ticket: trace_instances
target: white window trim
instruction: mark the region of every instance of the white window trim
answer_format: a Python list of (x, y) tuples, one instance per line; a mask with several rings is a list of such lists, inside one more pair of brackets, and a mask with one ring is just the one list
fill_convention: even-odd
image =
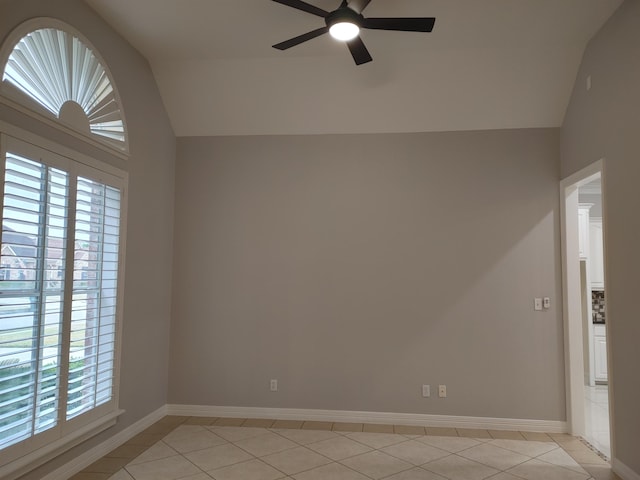
[(0, 132), (24, 142), (32, 144), (61, 156), (65, 157), (74, 161), (105, 173), (118, 178), (126, 185), (128, 184), (128, 173), (121, 169), (113, 166), (70, 148), (4, 121), (0, 119)]
[(53, 440), (35, 449), (27, 443), (10, 446), (0, 453), (0, 462), (5, 461), (7, 456), (11, 459), (5, 464), (0, 464), (0, 478), (12, 480), (41, 465), (88, 439), (114, 425), (118, 417), (124, 413), (119, 407), (122, 339), (124, 304), (124, 289), (127, 227), (128, 193), (128, 173), (122, 170), (40, 136), (0, 120), (0, 151), (3, 157), (7, 150), (6, 145), (12, 143), (12, 138), (63, 157), (73, 163), (72, 170), (79, 175), (90, 174), (90, 178), (107, 183), (115, 183), (121, 190), (121, 216), (120, 247), (117, 284), (118, 294), (116, 313), (116, 346), (114, 354), (114, 400), (104, 405), (100, 406), (78, 418), (71, 420), (63, 426), (59, 426), (59, 435)]
[(0, 468), (0, 478), (7, 480), (14, 480), (51, 460), (92, 437), (115, 425), (118, 417), (124, 413), (124, 410), (117, 410), (96, 420), (53, 442), (48, 444), (41, 448), (16, 459), (5, 465)]
[(35, 119), (62, 132), (78, 139), (90, 145), (106, 152), (123, 160), (129, 160), (129, 154), (111, 147), (111, 146), (94, 139), (93, 137), (85, 134), (63, 124), (62, 123), (34, 110), (25, 107), (21, 104), (5, 96), (0, 89), (0, 104), (4, 105), (10, 108)]
[(44, 108), (14, 87), (5, 84), (0, 76), (0, 103), (10, 108), (35, 119), (111, 154), (123, 160), (129, 160), (129, 139), (126, 118), (118, 90), (110, 70), (100, 53), (86, 37), (76, 29), (70, 25), (57, 19), (48, 17), (38, 17), (26, 21), (17, 26), (4, 40), (0, 48), (0, 69), (5, 65), (15, 46), (24, 36), (33, 31), (44, 28), (55, 28), (69, 33), (79, 38), (92, 52), (102, 65), (109, 79), (122, 115), (125, 139), (122, 150), (101, 140), (97, 136), (79, 131), (63, 123)]

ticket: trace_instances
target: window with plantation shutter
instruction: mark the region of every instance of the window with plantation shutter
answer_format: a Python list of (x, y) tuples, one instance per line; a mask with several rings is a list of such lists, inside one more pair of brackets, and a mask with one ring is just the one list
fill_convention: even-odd
[(26, 116), (28, 128), (52, 127), (65, 134), (81, 151), (101, 150), (102, 162), (0, 119), (0, 359), (0, 479), (14, 479), (112, 425), (122, 412), (118, 408), (119, 376), (119, 349), (122, 313), (122, 264), (126, 206), (125, 188), (128, 174), (115, 166), (128, 159), (128, 133), (119, 95), (106, 62), (85, 36), (70, 25), (51, 17), (31, 18), (15, 28), (0, 44), (0, 104)]
[(119, 225), (120, 213), (120, 192), (116, 189), (85, 178), (78, 178), (77, 187), (71, 333), (71, 361), (69, 367), (67, 418), (72, 418), (109, 400), (112, 394), (115, 341)]
[(1, 261), (3, 272), (0, 288), (0, 447), (13, 444), (56, 425), (60, 394), (58, 389), (62, 340), (64, 272), (68, 205), (68, 174), (18, 155), (7, 152), (5, 164), (2, 228)]
[(117, 411), (119, 306), (119, 277), (123, 179), (5, 135), (1, 135), (0, 200), (2, 225), (0, 279), (0, 478), (4, 459), (40, 448), (110, 413)]

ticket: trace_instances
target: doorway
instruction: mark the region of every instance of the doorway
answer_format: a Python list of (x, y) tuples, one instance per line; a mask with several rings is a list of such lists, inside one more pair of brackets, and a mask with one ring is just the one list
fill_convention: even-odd
[(570, 433), (580, 436), (610, 459), (612, 451), (610, 425), (611, 412), (610, 403), (612, 378), (608, 362), (611, 341), (607, 338), (608, 320), (606, 307), (605, 264), (604, 165), (602, 160), (561, 181), (562, 243), (566, 371), (567, 381), (567, 417)]

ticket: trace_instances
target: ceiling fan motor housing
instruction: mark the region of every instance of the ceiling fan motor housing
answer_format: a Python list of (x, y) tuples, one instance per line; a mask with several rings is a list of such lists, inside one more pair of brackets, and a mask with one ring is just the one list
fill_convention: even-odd
[(338, 23), (342, 23), (342, 22), (354, 24), (361, 28), (364, 17), (347, 7), (342, 7), (328, 14), (325, 18), (326, 26), (331, 27)]

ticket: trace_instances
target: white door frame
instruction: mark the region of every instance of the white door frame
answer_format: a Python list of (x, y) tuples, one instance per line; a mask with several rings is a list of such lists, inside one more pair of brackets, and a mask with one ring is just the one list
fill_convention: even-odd
[[(603, 240), (605, 275), (605, 292), (607, 288), (606, 261), (606, 203), (605, 159), (602, 159), (560, 181), (561, 244), (564, 330), (567, 423), (570, 434), (583, 436), (585, 432), (583, 336), (580, 290), (580, 270), (578, 240), (578, 188), (598, 177), (601, 181), (603, 210)], [(607, 343), (610, 427), (612, 458), (616, 457), (613, 430), (613, 366), (611, 362), (611, 337), (608, 333), (610, 318), (607, 314)]]

